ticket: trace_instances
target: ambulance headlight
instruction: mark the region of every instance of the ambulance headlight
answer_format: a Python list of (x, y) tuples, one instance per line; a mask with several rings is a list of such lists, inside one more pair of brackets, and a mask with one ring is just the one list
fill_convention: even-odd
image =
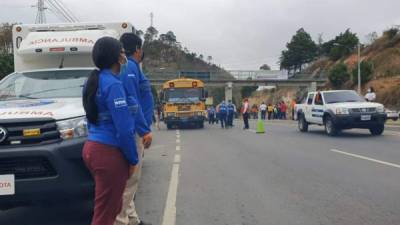
[(385, 110), (386, 109), (382, 106), (378, 106), (376, 109), (377, 112), (379, 113), (383, 113)]
[(203, 116), (203, 112), (199, 111), (200, 112), (196, 112), (196, 116)]
[(80, 117), (78, 118), (71, 119), (59, 121), (58, 120), (57, 125), (58, 129), (60, 133), (60, 137), (65, 140), (70, 139), (81, 137), (86, 137), (87, 135), (87, 122), (85, 117)]

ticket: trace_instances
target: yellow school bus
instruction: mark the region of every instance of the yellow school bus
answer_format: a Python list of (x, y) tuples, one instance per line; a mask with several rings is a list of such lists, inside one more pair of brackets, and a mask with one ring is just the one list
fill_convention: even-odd
[(176, 79), (165, 82), (162, 87), (162, 97), (164, 121), (168, 129), (172, 129), (174, 126), (189, 125), (193, 125), (199, 128), (203, 128), (206, 112), (205, 104), (207, 93), (204, 89), (204, 84), (201, 80), (184, 78), (179, 78), (181, 79)]

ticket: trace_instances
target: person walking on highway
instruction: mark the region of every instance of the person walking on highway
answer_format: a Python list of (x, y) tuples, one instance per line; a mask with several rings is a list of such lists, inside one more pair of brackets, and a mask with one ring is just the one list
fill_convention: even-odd
[(287, 118), (287, 106), (285, 102), (283, 100), (280, 105), (281, 119), (286, 120)]
[(268, 116), (268, 120), (274, 119), (273, 118), (273, 114), (274, 108), (270, 102), (267, 107)]
[[(128, 178), (132, 176), (136, 171), (139, 160), (134, 136), (136, 127), (135, 121), (128, 106), (128, 100), (123, 85), (117, 76), (126, 65), (127, 61), (121, 43), (116, 39), (109, 37), (104, 37), (97, 40), (92, 51), (92, 57), (94, 64), (98, 69), (92, 71), (84, 87), (82, 99), (83, 105), (88, 123), (88, 136), (82, 152), (82, 157), (87, 167), (93, 176), (95, 184), (95, 188), (94, 211), (91, 225), (113, 225), (118, 214), (121, 210), (123, 193), (125, 189)], [(138, 101), (131, 97), (130, 102)]]
[(267, 106), (263, 101), (262, 103), (259, 108), (260, 108), (261, 115), (261, 119), (264, 120), (266, 119), (267, 110)]
[(367, 91), (367, 95), (366, 93), (365, 98), (368, 102), (372, 102), (375, 101), (376, 97), (376, 95), (373, 87), (370, 87)]
[(225, 101), (223, 101), (219, 104), (218, 109), (219, 116), (220, 118), (221, 128), (227, 128), (227, 103), (226, 105)]
[(244, 128), (242, 129), (249, 129), (249, 120), (250, 108), (249, 103), (247, 98), (245, 98), (243, 104), (242, 113), (244, 124)]
[(208, 108), (207, 112), (209, 124), (214, 124), (215, 120), (215, 116), (216, 112), (213, 106), (212, 106), (208, 107)]
[(148, 80), (141, 70), (140, 65), (143, 60), (142, 39), (134, 33), (126, 33), (121, 36), (120, 40), (128, 57), (128, 68), (121, 74), (120, 78), (125, 88), (128, 98), (134, 98), (138, 99), (138, 104), (136, 108), (131, 109), (139, 113), (136, 114), (143, 116), (135, 116), (139, 127), (136, 130), (137, 136), (136, 134), (137, 147), (139, 158), (139, 163), (137, 169), (133, 175), (128, 181), (123, 196), (123, 202), (122, 209), (116, 220), (115, 225), (144, 225), (148, 224), (140, 220), (137, 211), (135, 207), (134, 198), (138, 188), (141, 175), (141, 170), (143, 163), (143, 157), (144, 149), (150, 147), (152, 141), (151, 126), (154, 113), (153, 95), (152, 94), (150, 84)]
[(227, 123), (228, 127), (233, 127), (233, 121), (236, 110), (236, 106), (233, 104), (231, 100), (229, 100), (227, 107)]

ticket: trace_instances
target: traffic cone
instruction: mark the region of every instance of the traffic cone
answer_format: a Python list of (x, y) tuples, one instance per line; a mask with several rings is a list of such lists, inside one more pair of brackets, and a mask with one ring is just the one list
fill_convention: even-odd
[(265, 133), (264, 125), (263, 120), (259, 119), (258, 118), (257, 125), (256, 133)]

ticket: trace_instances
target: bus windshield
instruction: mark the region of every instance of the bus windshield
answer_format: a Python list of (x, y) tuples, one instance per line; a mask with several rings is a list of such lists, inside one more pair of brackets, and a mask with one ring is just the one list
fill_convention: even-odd
[(199, 102), (202, 96), (202, 89), (200, 88), (175, 88), (173, 89), (168, 89), (166, 92), (166, 101), (168, 102), (179, 103), (184, 102), (182, 103), (189, 102)]

